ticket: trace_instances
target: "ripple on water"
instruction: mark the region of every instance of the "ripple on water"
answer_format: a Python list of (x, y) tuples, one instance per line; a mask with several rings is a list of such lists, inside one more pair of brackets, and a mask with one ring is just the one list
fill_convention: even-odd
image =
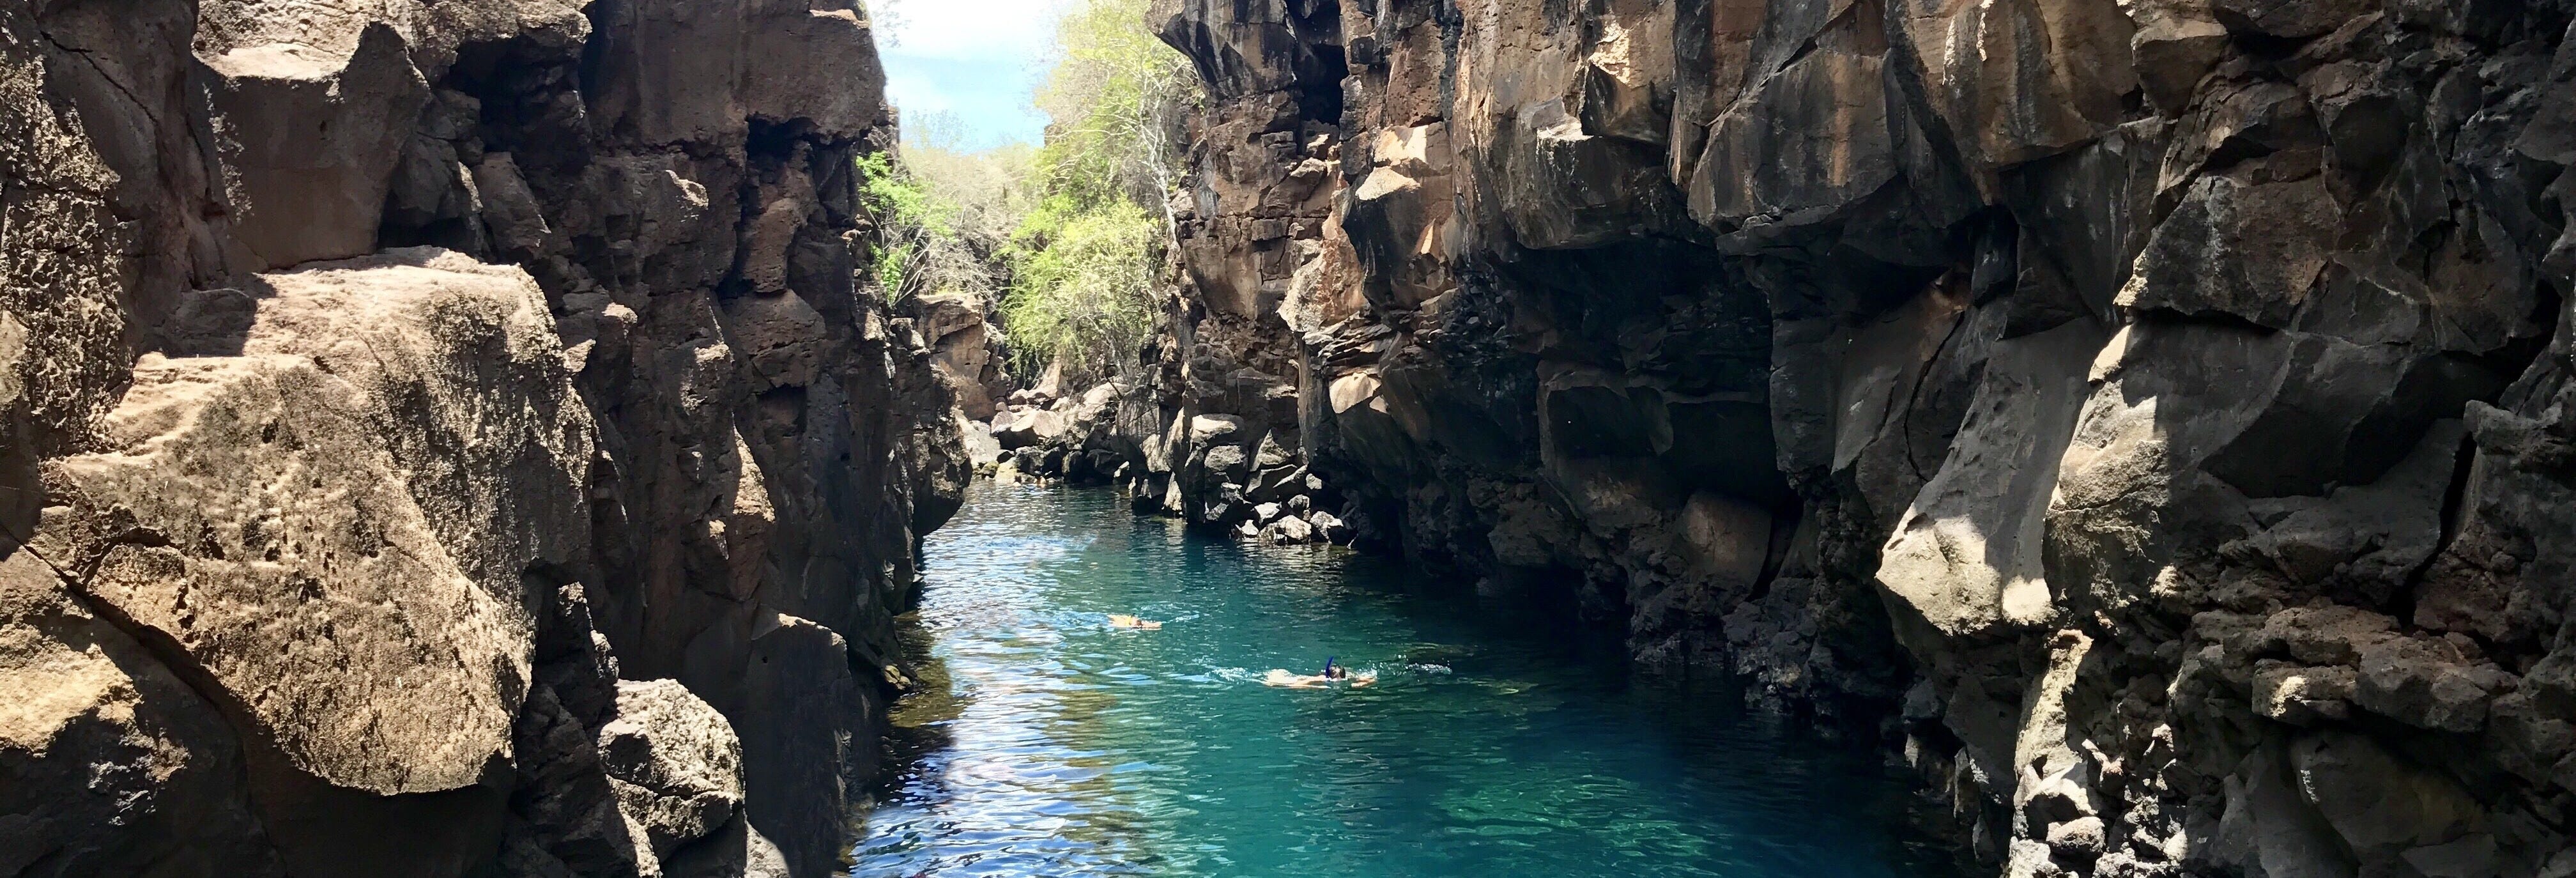
[[(1393, 565), (1339, 551), (1251, 547), (1187, 537), (1171, 521), (1127, 515), (1108, 493), (979, 484), (964, 513), (926, 543), (929, 590), (920, 616), (932, 658), (922, 690), (896, 709), (898, 768), (853, 853), (855, 876), (1367, 876), (1371, 878), (1570, 876), (1881, 878), (1953, 875), (1940, 855), (1899, 830), (1907, 794), (1863, 759), (1752, 722), (1728, 709), (1733, 699), (1632, 684), (1579, 649), (1570, 632), (1510, 630), (1468, 618)], [(1368, 689), (1288, 690), (1260, 684), (1271, 667), (1310, 672), (1328, 656), (1380, 678)], [(1160, 631), (1109, 628), (1110, 612), (1167, 621)]]

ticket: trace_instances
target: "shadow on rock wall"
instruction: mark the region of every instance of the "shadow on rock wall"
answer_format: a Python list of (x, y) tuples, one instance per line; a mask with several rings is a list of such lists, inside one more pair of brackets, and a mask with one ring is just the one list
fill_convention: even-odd
[(855, 212), (852, 159), (892, 139), (871, 32), (856, 3), (475, 2), (53, 3), (0, 9), (0, 185), (10, 209), (0, 240), (0, 494), (7, 553), (0, 556), (0, 691), (27, 709), (0, 723), (0, 875), (829, 875), (844, 854), (846, 817), (872, 773), (892, 679), (893, 616), (915, 599), (915, 540), (958, 508), (967, 472), (949, 397), (909, 316), (883, 307), (853, 271), (873, 243)]

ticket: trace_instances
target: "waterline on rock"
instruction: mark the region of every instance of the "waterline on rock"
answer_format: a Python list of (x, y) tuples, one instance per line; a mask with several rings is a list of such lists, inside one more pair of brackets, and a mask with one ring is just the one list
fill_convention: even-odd
[[(929, 591), (920, 619), (931, 657), (920, 690), (897, 710), (897, 769), (854, 854), (856, 875), (1021, 876), (1025, 875), (1676, 876), (1948, 876), (1945, 854), (1903, 832), (1908, 794), (1863, 757), (1741, 716), (1730, 697), (1632, 683), (1569, 631), (1499, 629), (1422, 590), (1397, 564), (1337, 550), (1247, 546), (1192, 537), (1167, 520), (1129, 516), (1110, 493), (979, 484), (966, 512), (927, 544)], [(1281, 689), (1260, 684), (1269, 668), (1313, 674), (1328, 656), (1381, 680), (1371, 688)], [(1167, 622), (1159, 631), (1111, 628), (1112, 612)]]

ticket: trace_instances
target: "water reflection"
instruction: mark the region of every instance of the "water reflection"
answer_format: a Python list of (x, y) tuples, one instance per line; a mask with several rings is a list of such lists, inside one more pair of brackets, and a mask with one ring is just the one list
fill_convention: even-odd
[[(1130, 517), (1107, 494), (983, 484), (959, 519), (930, 540), (920, 646), (937, 659), (895, 713), (898, 763), (854, 855), (857, 876), (1470, 876), (1949, 876), (1944, 856), (1899, 832), (1908, 796), (1868, 762), (1736, 716), (1731, 698), (1631, 685), (1584, 640), (1565, 630), (1499, 631), (1437, 598), (1406, 594), (1422, 583), (1390, 564), (1340, 551), (1245, 547), (1187, 537), (1166, 521)], [(1269, 667), (1311, 672), (1328, 656), (1381, 677), (1370, 689), (1284, 690), (1259, 685)], [(1110, 628), (1110, 612), (1169, 621), (1158, 632)]]

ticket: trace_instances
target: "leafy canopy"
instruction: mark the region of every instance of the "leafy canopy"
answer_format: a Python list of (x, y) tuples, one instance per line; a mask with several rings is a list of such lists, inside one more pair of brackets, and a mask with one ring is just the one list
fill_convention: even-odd
[(1183, 120), (1199, 99), (1195, 75), (1186, 60), (1146, 30), (1147, 0), (1088, 0), (1059, 21), (1056, 62), (1036, 99), (1052, 121), (1035, 163), (1042, 198), (1013, 235), (1014, 281), (1001, 313), (1015, 340), (1017, 365), (1025, 375), (1060, 363), (1069, 378), (1097, 379), (1129, 364), (1132, 353), (1153, 328), (1153, 280), (1173, 231), (1168, 205), (1182, 175)]
[(964, 296), (996, 309), (1013, 351), (1012, 366), (1026, 378), (1060, 364), (1069, 380), (1095, 380), (1125, 367), (1154, 324), (1154, 280), (1173, 235), (1169, 203), (1183, 176), (1184, 119), (1201, 98), (1188, 60), (1156, 39), (1144, 25), (1150, 0), (1079, 0), (1059, 21), (1051, 69), (1034, 99), (1051, 120), (1044, 145), (969, 152), (956, 148), (955, 120), (925, 115), (899, 157), (869, 156), (859, 160), (864, 204), (883, 232), (869, 270), (890, 303), (918, 297)]

